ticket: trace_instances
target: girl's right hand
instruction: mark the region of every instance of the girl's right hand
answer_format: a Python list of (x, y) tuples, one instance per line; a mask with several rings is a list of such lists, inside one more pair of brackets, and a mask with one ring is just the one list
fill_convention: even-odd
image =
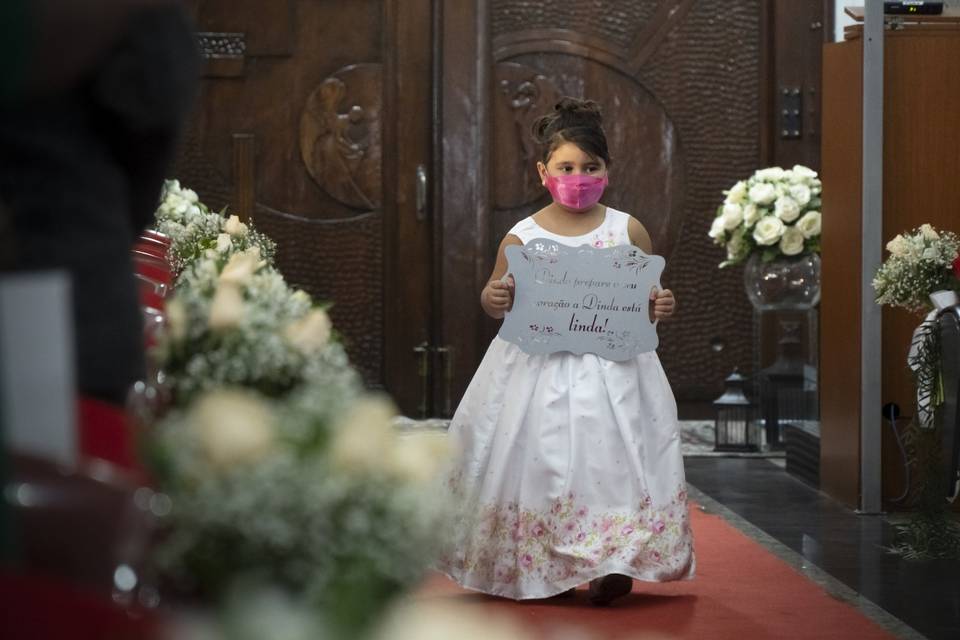
[(509, 282), (505, 282), (497, 280), (488, 283), (483, 292), (484, 304), (488, 313), (496, 317), (502, 317), (503, 314), (511, 309), (513, 301), (513, 277), (509, 276)]

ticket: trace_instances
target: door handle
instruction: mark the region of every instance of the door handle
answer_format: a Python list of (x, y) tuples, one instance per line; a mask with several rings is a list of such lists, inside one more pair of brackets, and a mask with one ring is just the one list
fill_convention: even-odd
[(416, 193), (415, 191), (416, 203), (416, 219), (421, 222), (426, 221), (427, 217), (428, 195), (428, 187), (427, 172), (425, 166), (421, 164), (416, 167), (415, 177)]

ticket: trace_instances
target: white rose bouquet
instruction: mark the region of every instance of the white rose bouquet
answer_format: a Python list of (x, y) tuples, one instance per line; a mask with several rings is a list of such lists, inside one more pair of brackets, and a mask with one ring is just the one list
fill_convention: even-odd
[(899, 234), (887, 243), (886, 248), (890, 255), (878, 270), (873, 280), (877, 303), (900, 307), (913, 312), (928, 312), (932, 307), (929, 295), (938, 290), (960, 290), (960, 238), (953, 232), (937, 230), (927, 223), (905, 234)]
[(397, 595), (419, 582), (441, 542), (449, 507), (437, 487), (447, 459), (445, 436), (400, 436), (392, 426), (393, 408), (388, 401), (364, 394), (354, 379), (340, 379), (328, 384), (307, 384), (280, 401), (245, 389), (223, 388), (199, 395), (195, 402), (168, 415), (154, 430), (154, 452), (160, 483), (172, 506), (166, 520), (169, 531), (154, 554), (154, 565), (168, 588), (216, 604), (241, 584), (252, 582), (263, 588), (275, 588), (304, 604), (329, 638), (360, 638)]
[(769, 261), (781, 256), (795, 256), (820, 250), (821, 216), (820, 212), (822, 184), (815, 171), (800, 165), (787, 170), (777, 167), (758, 170), (748, 179), (739, 181), (725, 192), (725, 201), (718, 209), (708, 234), (716, 244), (726, 247), (727, 257), (719, 266), (724, 267), (744, 262), (752, 253), (760, 252), (764, 261)]
[(255, 246), (259, 248), (262, 259), (271, 262), (276, 250), (275, 243), (250, 225), (243, 223), (234, 215), (227, 217), (220, 213), (211, 212), (200, 200), (196, 192), (191, 189), (183, 188), (178, 180), (167, 180), (164, 185), (156, 214), (156, 230), (171, 238), (171, 246), (168, 252), (168, 259), (175, 273), (179, 274), (191, 263), (205, 255), (208, 249), (213, 249), (219, 254), (226, 256), (234, 252), (242, 252)]
[(207, 248), (203, 257), (192, 262), (178, 279), (173, 297), (167, 304), (167, 333), (161, 338), (154, 354), (178, 403), (187, 402), (198, 392), (226, 385), (238, 385), (256, 389), (268, 395), (281, 395), (308, 380), (331, 376), (354, 376), (324, 307), (315, 305), (307, 293), (290, 288), (279, 272), (260, 258), (257, 245), (227, 257)]
[(155, 351), (173, 406), (145, 432), (147, 452), (168, 511), (166, 532), (153, 557), (164, 583), (213, 605), (230, 600), (230, 593), (248, 584), (282, 594), (277, 601), (303, 604), (304, 623), (317, 624), (324, 633), (311, 637), (360, 638), (394, 596), (418, 582), (444, 529), (447, 506), (435, 483), (445, 460), (446, 435), (402, 436), (393, 427), (395, 410), (387, 401), (364, 394), (359, 376), (349, 363), (324, 307), (314, 303), (305, 292), (292, 289), (269, 260), (274, 244), (237, 219), (209, 213), (193, 193), (171, 180), (157, 216), (159, 229), (173, 238), (171, 253), (181, 271), (166, 307), (166, 332)]

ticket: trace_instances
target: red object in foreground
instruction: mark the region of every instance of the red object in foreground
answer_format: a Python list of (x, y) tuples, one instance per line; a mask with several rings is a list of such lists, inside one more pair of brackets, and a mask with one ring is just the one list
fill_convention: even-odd
[(34, 575), (21, 575), (3, 572), (0, 577), (0, 634), (4, 638), (18, 638), (44, 640), (151, 640), (160, 637), (160, 623), (152, 611), (137, 611), (133, 613), (118, 607), (107, 599), (54, 578)]
[(960, 254), (954, 260), (952, 264), (952, 270), (955, 277), (960, 281)]
[(82, 456), (100, 458), (129, 471), (142, 475), (142, 469), (137, 458), (133, 431), (125, 413), (122, 409), (101, 401), (89, 398), (80, 398), (78, 409), (78, 429), (79, 451)]
[(483, 615), (506, 615), (527, 628), (538, 638), (548, 638), (552, 630), (567, 626), (579, 631), (592, 640), (620, 640), (626, 638), (737, 640), (789, 639), (794, 640), (895, 640), (893, 636), (853, 607), (831, 596), (822, 588), (715, 515), (703, 514), (696, 504), (691, 504), (691, 519), (697, 557), (697, 575), (693, 580), (669, 583), (634, 582), (633, 592), (608, 607), (598, 608), (588, 604), (586, 589), (580, 588), (574, 598), (542, 601), (517, 602), (465, 591), (443, 576), (432, 577), (416, 595), (416, 600), (440, 604), (448, 603), (472, 607)]

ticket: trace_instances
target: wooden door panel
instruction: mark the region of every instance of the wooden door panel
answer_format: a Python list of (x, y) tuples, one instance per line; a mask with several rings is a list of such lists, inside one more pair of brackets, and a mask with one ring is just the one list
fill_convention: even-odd
[[(429, 2), (417, 0), (399, 11), (400, 0), (355, 0), (348, 3), (321, 3), (309, 0), (195, 0), (192, 4), (202, 42), (207, 41), (207, 71), (199, 104), (176, 168), (176, 175), (199, 192), (212, 207), (231, 205), (236, 213), (248, 216), (278, 243), (277, 264), (287, 280), (319, 299), (335, 303), (330, 313), (337, 329), (344, 335), (348, 352), (369, 386), (394, 391), (405, 410), (411, 411), (412, 395), (419, 392), (413, 340), (425, 338), (396, 332), (398, 309), (417, 309), (423, 318), (431, 313), (429, 261), (411, 262), (408, 250), (430, 256), (420, 238), (430, 236), (429, 221), (406, 233), (413, 248), (406, 249), (398, 235), (397, 216), (406, 215), (408, 193), (391, 182), (413, 174), (409, 162), (425, 162), (422, 157), (383, 152), (388, 139), (392, 150), (404, 146), (419, 150), (430, 145), (430, 111), (413, 119), (427, 122), (426, 127), (399, 127), (393, 123), (409, 120), (410, 104), (395, 97), (401, 77), (410, 87), (425, 84), (429, 96), (431, 29)], [(402, 261), (411, 285), (398, 290), (397, 265)], [(429, 332), (429, 322), (417, 317), (414, 324)], [(407, 353), (407, 358), (394, 357), (386, 364), (387, 353)], [(426, 65), (420, 55), (411, 57), (410, 50), (426, 51)]]

